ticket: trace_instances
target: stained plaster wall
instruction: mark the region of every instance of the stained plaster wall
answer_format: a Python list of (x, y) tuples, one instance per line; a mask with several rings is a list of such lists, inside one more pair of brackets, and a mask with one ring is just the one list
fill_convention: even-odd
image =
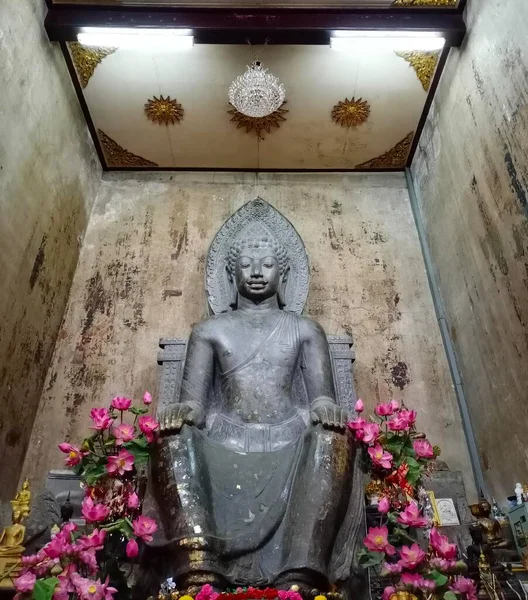
[(0, 506), (14, 496), (43, 385), (66, 304), (78, 257), (80, 245), (100, 180), (100, 170), (60, 49), (48, 42), (42, 26), (45, 9), (44, 0), (17, 0), (0, 3), (0, 275)]
[(528, 23), (528, 3), (524, 0), (472, 0), (467, 11), (468, 37), (461, 50), (452, 50), (421, 140), (419, 150), (412, 169), (418, 191), (421, 213), (432, 255), (468, 403), (484, 476), (492, 494), (502, 503), (511, 494), (516, 481), (528, 481), (527, 427), (528, 423), (528, 225), (527, 221), (528, 167), (528, 40), (522, 24)]
[(116, 394), (140, 398), (146, 388), (156, 393), (158, 374), (156, 359), (159, 337), (188, 336), (192, 324), (205, 317), (204, 268), (207, 249), (217, 229), (243, 203), (260, 195), (292, 221), (306, 244), (311, 262), (311, 286), (306, 312), (320, 321), (329, 334), (354, 334), (357, 356), (355, 368), (356, 388), (369, 406), (394, 396), (417, 408), (419, 426), (446, 449), (444, 458), (453, 469), (462, 469), (471, 494), (472, 478), (458, 410), (429, 291), (403, 174), (311, 174), (295, 175), (210, 173), (206, 174), (179, 174), (105, 175), (88, 228), (67, 309), (39, 409), (25, 466), (37, 484), (51, 467), (60, 466), (62, 459), (55, 447), (60, 440), (78, 441), (87, 432), (89, 408), (106, 403)]

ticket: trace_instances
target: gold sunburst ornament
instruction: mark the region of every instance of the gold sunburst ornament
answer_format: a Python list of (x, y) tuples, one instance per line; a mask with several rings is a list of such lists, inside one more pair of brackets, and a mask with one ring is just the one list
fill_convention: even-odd
[(356, 127), (366, 122), (370, 114), (370, 106), (367, 101), (362, 100), (362, 97), (356, 100), (354, 97), (350, 100), (347, 98), (343, 101), (338, 102), (332, 109), (332, 118), (335, 123), (347, 128)]
[(247, 116), (233, 107), (232, 109), (227, 111), (228, 114), (232, 115), (231, 121), (237, 124), (237, 129), (241, 128), (245, 128), (247, 133), (254, 131), (259, 139), (264, 140), (263, 132), (270, 133), (272, 127), (279, 128), (282, 122), (286, 121), (286, 119), (283, 115), (289, 111), (283, 108), (286, 103), (285, 101), (279, 108), (268, 115), (263, 117), (253, 117)]
[(171, 99), (169, 95), (165, 99), (161, 94), (159, 98), (155, 96), (147, 101), (144, 111), (148, 119), (161, 125), (165, 125), (174, 124), (181, 121), (183, 117), (184, 111), (181, 104), (178, 103), (175, 99)]

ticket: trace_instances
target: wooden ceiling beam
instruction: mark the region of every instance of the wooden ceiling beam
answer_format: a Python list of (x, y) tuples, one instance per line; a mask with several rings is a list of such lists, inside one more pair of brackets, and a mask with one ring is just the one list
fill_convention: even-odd
[(363, 31), (440, 32), (445, 39), (447, 47), (459, 46), (462, 42), (466, 29), (461, 10), (453, 9), (290, 9), (177, 8), (154, 8), (53, 5), (49, 7), (44, 26), (51, 41), (76, 41), (77, 34), (85, 27), (160, 28), (179, 28), (192, 30), (196, 43), (217, 44), (244, 44), (249, 40), (252, 44), (296, 44), (327, 45), (333, 31)]

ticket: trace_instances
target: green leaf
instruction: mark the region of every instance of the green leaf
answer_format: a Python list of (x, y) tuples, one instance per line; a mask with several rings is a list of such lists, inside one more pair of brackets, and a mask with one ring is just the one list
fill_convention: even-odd
[(130, 447), (128, 445), (134, 446), (138, 446), (140, 448), (148, 448), (149, 444), (145, 437), (141, 436), (142, 437), (135, 438), (129, 442), (123, 445), (126, 447)]
[(102, 476), (106, 475), (106, 469), (105, 467), (106, 463), (106, 459), (99, 459), (96, 463), (92, 463), (86, 466), (84, 476), (86, 483), (90, 486), (94, 485)]
[(413, 467), (409, 469), (409, 471), (406, 476), (406, 480), (412, 485), (414, 484), (420, 479), (422, 471), (422, 469), (418, 464), (418, 467)]
[(362, 567), (366, 568), (379, 565), (383, 561), (385, 557), (385, 553), (382, 553), (369, 551), (364, 554), (359, 556), (359, 561)]
[(129, 411), (136, 415), (142, 415), (147, 414), (149, 409), (147, 408), (130, 407)]
[(33, 600), (51, 600), (54, 592), (55, 588), (59, 582), (58, 578), (54, 577), (49, 577), (45, 579), (40, 579), (36, 581), (33, 590), (32, 596)]
[(123, 445), (134, 457), (134, 463), (136, 467), (143, 465), (147, 463), (150, 457), (150, 452), (147, 450), (131, 442)]
[(456, 594), (452, 591), (449, 591), (445, 592), (444, 597), (443, 595), (444, 600), (458, 600)]
[(419, 467), (420, 465), (419, 464), (414, 458), (410, 457), (406, 457), (406, 458), (405, 462), (408, 464), (410, 469), (420, 468)]
[(431, 575), (437, 586), (440, 587), (444, 585), (448, 582), (448, 577), (445, 575), (436, 570), (431, 571)]

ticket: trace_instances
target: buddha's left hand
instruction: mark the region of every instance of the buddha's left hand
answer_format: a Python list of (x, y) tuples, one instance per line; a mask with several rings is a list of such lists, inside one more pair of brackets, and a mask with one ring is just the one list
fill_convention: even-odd
[(347, 411), (328, 398), (321, 398), (314, 402), (311, 407), (311, 420), (314, 425), (319, 423), (323, 425), (323, 427), (340, 431), (345, 430), (349, 417)]

